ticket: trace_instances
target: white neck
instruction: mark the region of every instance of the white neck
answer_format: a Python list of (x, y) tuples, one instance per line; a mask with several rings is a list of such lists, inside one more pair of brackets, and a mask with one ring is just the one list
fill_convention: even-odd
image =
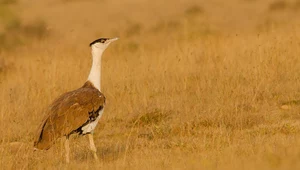
[(104, 50), (100, 48), (98, 48), (94, 46), (93, 48), (92, 46), (92, 65), (89, 76), (88, 77), (88, 81), (90, 81), (95, 87), (96, 88), (100, 91), (101, 87), (101, 58)]

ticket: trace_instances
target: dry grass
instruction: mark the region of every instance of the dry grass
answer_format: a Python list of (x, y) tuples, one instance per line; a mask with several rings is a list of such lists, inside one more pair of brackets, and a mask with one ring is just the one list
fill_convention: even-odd
[[(11, 6), (17, 9), (24, 23), (30, 23), (38, 16), (44, 19), (52, 35), (42, 40), (34, 40), (16, 48), (12, 51), (1, 51), (0, 56), (0, 164), (2, 169), (89, 169), (93, 168), (112, 169), (254, 169), (300, 169), (300, 146), (300, 118), (298, 102), (300, 94), (300, 59), (299, 55), (300, 29), (298, 19), (290, 19), (300, 14), (296, 10), (288, 9), (273, 12), (269, 10), (275, 1), (243, 1), (231, 0), (227, 2), (189, 1), (182, 2), (166, 1), (87, 1), (74, 0), (38, 1), (29, 2), (21, 0)], [(120, 36), (120, 40), (110, 46), (104, 55), (102, 84), (103, 92), (107, 98), (106, 110), (95, 132), (95, 139), (101, 164), (94, 164), (92, 154), (88, 149), (88, 140), (84, 137), (73, 136), (71, 140), (71, 165), (64, 164), (64, 148), (60, 140), (49, 151), (32, 151), (32, 142), (35, 131), (43, 116), (43, 109), (61, 93), (80, 87), (86, 79), (91, 63), (90, 50), (87, 44), (92, 40), (102, 36), (108, 37)], [(280, 109), (281, 104), (289, 105), (287, 110)]]

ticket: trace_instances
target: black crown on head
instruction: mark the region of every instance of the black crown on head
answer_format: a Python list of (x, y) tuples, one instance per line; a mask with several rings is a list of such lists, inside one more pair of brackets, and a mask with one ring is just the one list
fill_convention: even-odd
[(110, 38), (101, 38), (97, 39), (90, 43), (89, 46), (91, 46), (96, 43), (104, 43)]

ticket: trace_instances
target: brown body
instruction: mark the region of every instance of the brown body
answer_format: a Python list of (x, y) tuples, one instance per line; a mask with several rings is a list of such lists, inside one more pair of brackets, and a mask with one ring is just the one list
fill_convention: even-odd
[(46, 117), (41, 124), (38, 129), (34, 143), (34, 147), (38, 149), (48, 149), (52, 146), (56, 139), (63, 136), (68, 136), (73, 133), (78, 131), (84, 125), (96, 119), (95, 118), (98, 114), (99, 110), (103, 109), (105, 102), (105, 98), (103, 94), (99, 90), (95, 88), (91, 82), (87, 81), (82, 87), (76, 90), (66, 93), (62, 95), (57, 99), (47, 108), (46, 113)]

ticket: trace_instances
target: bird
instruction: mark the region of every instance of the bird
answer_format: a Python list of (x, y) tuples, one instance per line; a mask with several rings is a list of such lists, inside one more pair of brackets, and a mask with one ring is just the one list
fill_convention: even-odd
[(105, 50), (110, 44), (119, 38), (99, 38), (90, 43), (92, 58), (92, 66), (88, 78), (82, 87), (75, 90), (64, 93), (52, 102), (45, 110), (45, 116), (38, 129), (34, 141), (34, 146), (35, 150), (48, 150), (55, 142), (58, 138), (65, 137), (66, 163), (70, 163), (70, 155), (69, 136), (73, 134), (87, 135), (89, 140), (90, 148), (93, 154), (94, 159), (98, 162), (97, 149), (95, 145), (93, 136), (95, 128), (103, 113), (106, 99), (104, 95), (101, 91), (101, 63), (102, 55)]

